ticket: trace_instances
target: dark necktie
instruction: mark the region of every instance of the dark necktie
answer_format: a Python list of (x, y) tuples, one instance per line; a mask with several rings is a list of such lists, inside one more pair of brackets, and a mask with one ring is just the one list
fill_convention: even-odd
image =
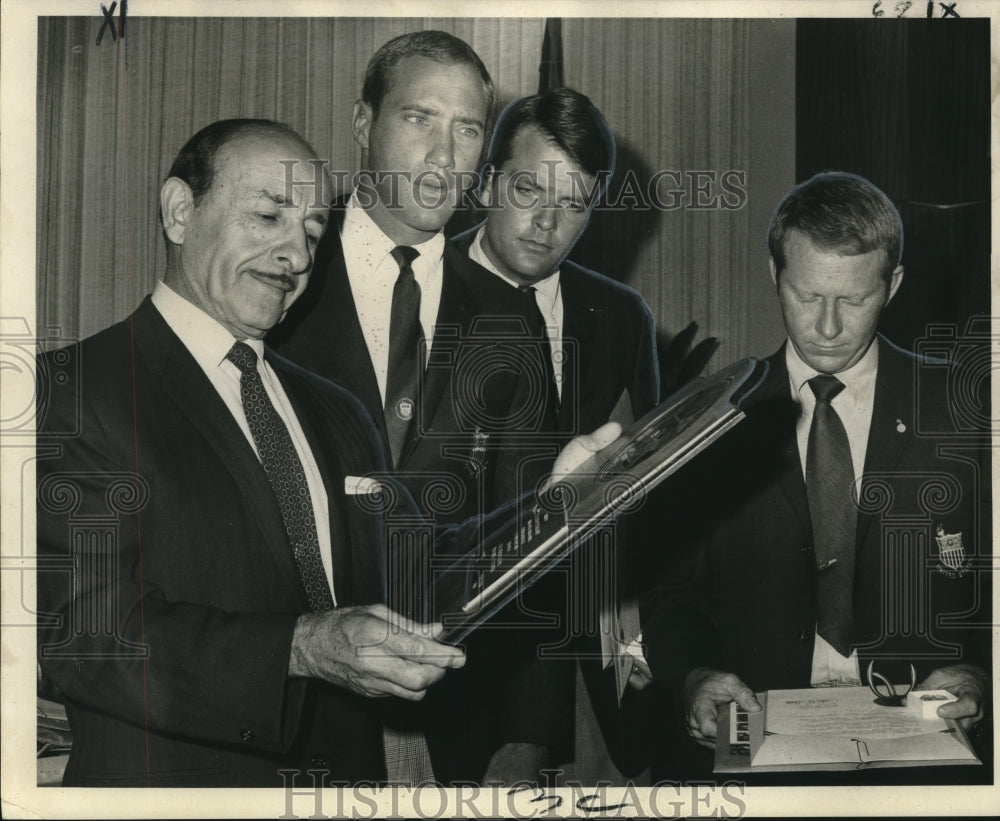
[[(390, 252), (400, 269), (393, 291), (390, 319), (388, 364), (385, 395), (384, 414), (393, 467), (398, 468), (410, 423), (417, 407), (417, 387), (423, 367), (423, 332), (420, 322), (421, 289), (415, 279), (411, 264), (420, 254), (413, 247), (398, 246)], [(433, 781), (434, 777), (424, 733), (420, 730), (398, 729), (386, 726), (383, 730), (384, 755), (389, 783), (415, 785)]]
[(419, 284), (415, 280), (411, 263), (420, 254), (413, 247), (397, 246), (391, 253), (399, 267), (399, 275), (393, 290), (389, 334), (389, 350), (384, 409), (384, 414), (393, 468), (398, 467), (408, 429), (417, 406), (417, 386), (423, 367), (423, 331), (419, 320), (421, 293)]
[(257, 353), (245, 342), (235, 342), (226, 357), (241, 370), (240, 391), (243, 410), (267, 478), (277, 498), (286, 530), (290, 540), (299, 574), (307, 595), (310, 607), (314, 611), (331, 609), (334, 605), (320, 553), (314, 511), (305, 472), (286, 427), (267, 394), (257, 370)]
[(832, 375), (821, 374), (808, 381), (817, 400), (809, 433), (806, 466), (806, 484), (817, 564), (817, 629), (819, 634), (843, 656), (849, 656), (853, 605), (852, 601), (856, 540), (857, 508), (853, 497), (854, 473), (849, 441), (843, 423), (830, 402), (845, 386)]
[(537, 302), (537, 290), (534, 286), (523, 285), (518, 288), (525, 295), (526, 303), (525, 311), (532, 324), (531, 331), (532, 335), (545, 340), (546, 344), (544, 350), (546, 354), (543, 358), (548, 382), (548, 405), (554, 420), (558, 420), (560, 408), (560, 393), (556, 382), (552, 358), (552, 349), (548, 334), (546, 321)]

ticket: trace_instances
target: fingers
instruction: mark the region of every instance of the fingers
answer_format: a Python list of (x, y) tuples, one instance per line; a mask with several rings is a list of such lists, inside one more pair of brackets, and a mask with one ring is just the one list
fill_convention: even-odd
[(380, 604), (364, 608), (376, 621), (369, 625), (368, 636), (356, 636), (356, 643), (360, 655), (372, 653), (393, 656), (419, 663), (446, 669), (456, 669), (465, 665), (465, 654), (457, 648), (440, 643), (434, 640), (444, 632), (441, 623), (422, 624), (403, 617)]
[(637, 691), (642, 691), (652, 683), (653, 679), (652, 673), (648, 665), (644, 660), (636, 658), (628, 680), (628, 685), (633, 689)]
[(442, 678), (447, 670), (462, 667), (466, 661), (463, 652), (433, 639), (441, 634), (441, 624), (422, 625), (403, 618), (381, 604), (338, 609), (300, 617), (293, 639), (289, 670), (291, 675), (304, 675), (325, 680), (368, 697), (394, 696), (408, 700), (420, 700), (427, 688)]
[(717, 724), (719, 704), (712, 698), (704, 695), (697, 698), (692, 702), (689, 720), (689, 726), (692, 735), (697, 740), (714, 740), (717, 735)]
[(356, 671), (355, 685), (366, 690), (366, 694), (377, 697), (384, 696), (393, 696), (416, 702), (423, 698), (427, 689), (442, 678), (445, 674), (445, 670), (435, 666), (424, 665), (389, 656), (378, 658), (371, 658)]
[[(424, 698), (426, 689), (441, 679), (447, 670), (463, 667), (465, 655), (456, 648), (441, 644), (418, 633), (441, 634), (440, 626), (417, 625), (401, 618), (395, 623), (384, 623), (379, 630), (379, 640), (374, 643), (356, 646), (358, 681), (378, 695), (388, 695), (414, 701)], [(419, 630), (415, 633), (404, 632), (405, 625)]]
[(357, 648), (358, 657), (392, 657), (414, 664), (439, 668), (443, 670), (461, 668), (465, 663), (465, 654), (457, 648), (442, 644), (420, 635), (401, 631), (390, 625), (386, 629), (380, 630), (377, 638), (369, 643), (358, 643)]
[(718, 729), (717, 724), (719, 709), (728, 709), (727, 705), (734, 701), (749, 712), (756, 712), (762, 709), (753, 692), (743, 681), (733, 674), (715, 670), (697, 669), (689, 674), (686, 686), (688, 694), (688, 709), (687, 724), (690, 735), (701, 745), (713, 749)]
[(578, 436), (565, 445), (555, 461), (548, 484), (574, 471), (596, 452), (615, 441), (621, 435), (621, 425), (614, 422), (608, 422), (587, 435)]

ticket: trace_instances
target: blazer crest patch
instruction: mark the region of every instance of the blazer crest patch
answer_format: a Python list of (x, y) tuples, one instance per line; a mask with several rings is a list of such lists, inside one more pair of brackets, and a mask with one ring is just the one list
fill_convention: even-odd
[(939, 555), (935, 570), (949, 578), (959, 578), (969, 572), (970, 565), (966, 555), (961, 532), (950, 534), (945, 533), (943, 525), (938, 523), (935, 539), (938, 545)]

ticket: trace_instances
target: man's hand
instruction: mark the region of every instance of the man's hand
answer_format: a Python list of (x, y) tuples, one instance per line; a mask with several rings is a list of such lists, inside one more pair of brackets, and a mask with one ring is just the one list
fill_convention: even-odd
[(637, 691), (641, 691), (647, 688), (653, 682), (653, 675), (646, 661), (640, 657), (633, 656), (633, 666), (628, 679), (628, 686)]
[(946, 690), (956, 696), (959, 700), (942, 705), (937, 711), (938, 717), (956, 719), (967, 732), (984, 717), (984, 706), (989, 695), (989, 678), (982, 669), (973, 665), (962, 664), (938, 668), (932, 671), (925, 680), (917, 685), (918, 690)]
[(463, 667), (466, 658), (460, 650), (434, 641), (442, 632), (441, 624), (421, 625), (403, 618), (381, 604), (342, 608), (299, 616), (295, 626), (289, 663), (289, 675), (321, 679), (368, 697), (394, 696), (413, 701), (422, 699), (428, 687), (443, 677), (447, 669)]
[(576, 437), (566, 444), (559, 454), (553, 466), (551, 474), (546, 481), (543, 489), (548, 487), (576, 469), (595, 453), (618, 439), (621, 434), (621, 425), (615, 422), (608, 422), (598, 428), (590, 434)]
[(718, 716), (720, 707), (734, 701), (748, 712), (757, 712), (762, 709), (752, 690), (736, 676), (732, 674), (706, 668), (695, 668), (686, 677), (684, 690), (686, 711), (685, 717), (690, 735), (702, 746), (708, 749), (715, 749)]

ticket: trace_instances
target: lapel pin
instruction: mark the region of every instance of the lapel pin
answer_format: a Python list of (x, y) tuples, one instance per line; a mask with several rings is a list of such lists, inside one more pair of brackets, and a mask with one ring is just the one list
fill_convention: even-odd
[(896, 429), (898, 433), (904, 433), (907, 429), (905, 424), (903, 423), (901, 419), (897, 418), (896, 421)]
[(397, 401), (396, 410), (397, 416), (404, 421), (408, 421), (412, 418), (414, 406), (413, 400), (406, 397), (404, 397)]
[(470, 477), (477, 478), (485, 467), (486, 461), (486, 445), (489, 439), (489, 434), (483, 432), (478, 425), (473, 433), (473, 445), (465, 465)]

